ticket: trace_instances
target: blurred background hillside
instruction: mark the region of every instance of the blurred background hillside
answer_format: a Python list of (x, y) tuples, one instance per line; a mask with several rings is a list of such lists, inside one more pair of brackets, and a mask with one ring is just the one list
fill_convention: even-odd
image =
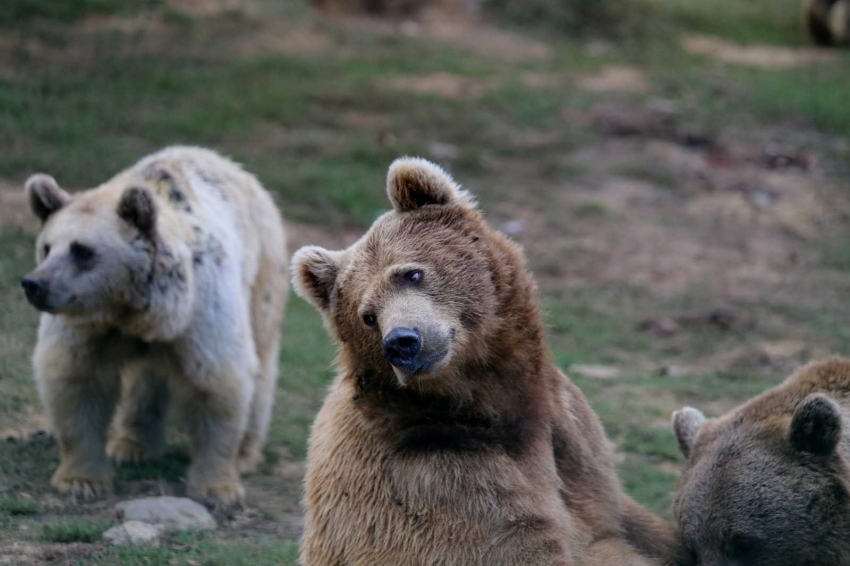
[(0, 14), (0, 564), (293, 564), (302, 523), (299, 502), (307, 433), (332, 375), (333, 347), (315, 311), (293, 295), (284, 329), (280, 385), (266, 466), (248, 482), (248, 506), (213, 535), (170, 535), (159, 549), (111, 549), (98, 542), (117, 499), (143, 494), (182, 493), (187, 461), (185, 442), (176, 430), (167, 459), (119, 471), (114, 499), (81, 505), (54, 497), (46, 487), (58, 456), (38, 404), (29, 364), (38, 316), (25, 302), (17, 281), (32, 267), (35, 224), (23, 199), (22, 182), (35, 171), (49, 172), (70, 191), (92, 187), (165, 144), (207, 145), (241, 162), (273, 192), (288, 221), (291, 245), (347, 246), (386, 208), (385, 169), (400, 154), (422, 155), (441, 164), (478, 197), (490, 221), (523, 245), (540, 284), (554, 357), (590, 398), (617, 447), (621, 473), (629, 493), (666, 518), (681, 459), (667, 422), (672, 411), (688, 403), (715, 415), (782, 380), (798, 364), (832, 354), (850, 354), (850, 52), (813, 47), (802, 22), (802, 0), (436, 0), (39, 0), (3, 0)]

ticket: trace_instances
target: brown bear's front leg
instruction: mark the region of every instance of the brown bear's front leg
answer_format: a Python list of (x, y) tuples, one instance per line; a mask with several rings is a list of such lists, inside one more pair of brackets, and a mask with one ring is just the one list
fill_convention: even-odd
[(244, 497), (244, 489), (240, 481), (237, 466), (237, 456), (246, 425), (252, 390), (252, 382), (249, 376), (243, 376), (232, 367), (224, 367), (207, 376), (201, 381), (197, 379), (185, 383), (186, 387), (182, 394), (184, 401), (183, 411), (190, 435), (192, 459), (188, 480), (190, 496), (215, 504), (229, 505), (241, 502)]
[(85, 340), (51, 317), (43, 320), (34, 357), (34, 370), (43, 403), (59, 445), (61, 462), (51, 481), (52, 486), (61, 493), (84, 497), (100, 495), (110, 491), (110, 466), (105, 451), (107, 432), (117, 397), (119, 385), (117, 371), (101, 349), (99, 354)]

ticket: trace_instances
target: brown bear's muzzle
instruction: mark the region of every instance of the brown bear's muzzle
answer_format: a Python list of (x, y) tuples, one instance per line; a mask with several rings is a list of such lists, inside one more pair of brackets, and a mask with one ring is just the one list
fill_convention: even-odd
[(422, 351), (422, 336), (418, 329), (403, 327), (398, 327), (391, 330), (383, 340), (382, 344), (383, 356), (390, 364), (409, 373), (415, 373), (418, 369), (420, 355)]

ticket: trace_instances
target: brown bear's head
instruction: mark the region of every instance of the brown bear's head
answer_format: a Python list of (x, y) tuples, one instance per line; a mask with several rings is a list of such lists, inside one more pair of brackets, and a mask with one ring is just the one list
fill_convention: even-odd
[(99, 190), (88, 191), (72, 196), (62, 189), (52, 177), (39, 173), (28, 180), (25, 188), (32, 212), (43, 222), (36, 246), (37, 268), (23, 278), (22, 284), (29, 302), (41, 311), (76, 318), (94, 319), (123, 310), (144, 308), (147, 298), (145, 282), (152, 270), (153, 256), (152, 252), (157, 213), (156, 201), (148, 188), (131, 186), (122, 192)]
[(850, 564), (850, 466), (841, 446), (843, 413), (837, 403), (824, 394), (813, 393), (790, 405), (788, 411), (771, 410), (772, 402), (759, 399), (720, 419), (708, 420), (696, 409), (686, 408), (674, 413), (673, 427), (681, 449), (687, 458), (674, 503), (674, 513), (680, 525), (685, 546), (698, 566), (838, 566)]
[[(382, 215), (359, 241), (344, 251), (330, 251), (313, 246), (304, 247), (293, 256), (294, 290), (321, 312), (328, 328), (342, 344), (342, 361), (349, 369), (386, 375), (403, 385), (433, 390), (444, 388), (473, 364), (484, 365), (494, 334), (507, 325), (506, 320), (521, 326), (527, 317), (504, 310), (516, 303), (536, 315), (530, 295), (533, 285), (517, 248), (485, 224), (470, 195), (461, 189), (444, 170), (424, 159), (402, 158), (393, 163), (388, 173), (387, 193), (394, 209)], [(526, 333), (537, 339), (535, 323)]]

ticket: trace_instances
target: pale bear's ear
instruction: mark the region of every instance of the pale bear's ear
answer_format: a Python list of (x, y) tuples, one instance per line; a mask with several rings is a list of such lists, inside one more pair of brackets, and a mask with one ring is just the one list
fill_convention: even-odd
[(32, 211), (42, 222), (46, 221), (51, 215), (67, 204), (71, 200), (71, 196), (65, 191), (61, 189), (56, 181), (52, 176), (45, 174), (34, 174), (26, 181), (25, 190)]
[(151, 191), (146, 188), (138, 187), (130, 187), (125, 190), (118, 205), (117, 212), (122, 219), (135, 227), (142, 233), (148, 235), (153, 231), (155, 226), (158, 212), (156, 201), (154, 196)]
[(312, 304), (322, 312), (326, 312), (330, 305), (331, 294), (338, 275), (338, 259), (341, 252), (332, 252), (316, 246), (305, 246), (298, 250), (294, 255), (291, 262), (293, 268), (292, 272), (293, 288), (298, 295)]
[(693, 444), (698, 432), (706, 422), (706, 418), (700, 410), (690, 407), (685, 407), (680, 410), (674, 412), (672, 418), (672, 424), (674, 433), (681, 451), (686, 458), (689, 457)]
[(791, 443), (797, 450), (811, 454), (828, 455), (836, 450), (842, 434), (842, 411), (836, 402), (824, 394), (816, 393), (805, 398), (796, 409), (792, 418), (789, 433), (789, 439)]
[(452, 177), (439, 166), (421, 158), (404, 157), (394, 161), (389, 169), (387, 181), (387, 192), (394, 209), (399, 212), (409, 212), (426, 205), (444, 205), (458, 203), (464, 203), (471, 207), (475, 204), (466, 191), (462, 191)]

